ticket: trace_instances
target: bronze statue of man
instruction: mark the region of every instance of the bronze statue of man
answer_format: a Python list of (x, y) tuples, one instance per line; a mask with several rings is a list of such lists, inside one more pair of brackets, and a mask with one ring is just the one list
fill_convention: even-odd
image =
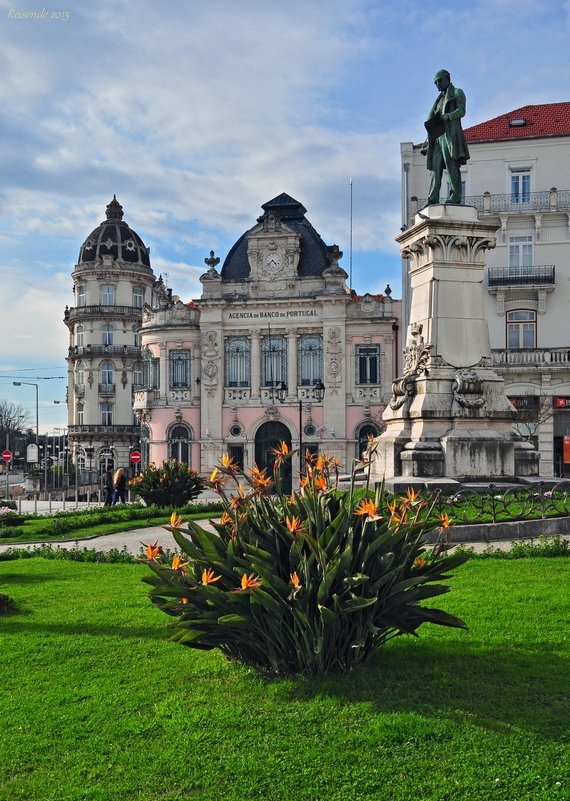
[(428, 135), (427, 143), (422, 147), (422, 153), (427, 153), (427, 168), (432, 172), (428, 200), (428, 204), (436, 204), (440, 202), (439, 198), (443, 171), (447, 170), (449, 182), (449, 195), (445, 203), (461, 205), (461, 181), (460, 166), (466, 163), (469, 158), (469, 153), (460, 119), (465, 115), (466, 101), (464, 92), (451, 84), (450, 73), (446, 70), (439, 70), (433, 78), (439, 93), (425, 124)]

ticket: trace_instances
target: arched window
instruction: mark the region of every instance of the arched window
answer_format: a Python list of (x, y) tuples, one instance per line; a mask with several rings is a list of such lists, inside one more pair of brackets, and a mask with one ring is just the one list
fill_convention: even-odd
[(114, 454), (111, 448), (102, 449), (99, 455), (99, 472), (101, 476), (110, 468), (114, 469), (115, 465), (114, 460)]
[(101, 305), (106, 306), (111, 306), (115, 305), (115, 289), (114, 285), (108, 284), (102, 284), (100, 292), (101, 292)]
[(299, 337), (298, 354), (298, 378), (300, 386), (312, 386), (322, 381), (323, 375), (323, 349), (322, 336), (319, 334), (304, 334)]
[(100, 365), (100, 383), (106, 387), (110, 387), (113, 383), (113, 363), (110, 361), (103, 361)]
[(262, 340), (262, 385), (266, 387), (274, 386), (278, 386), (287, 380), (287, 344), (284, 336), (275, 336), (264, 336)]
[(536, 348), (536, 312), (533, 310), (526, 310), (522, 309), (507, 312), (507, 348), (511, 349), (532, 348)]
[(137, 388), (141, 388), (144, 384), (143, 371), (143, 365), (140, 361), (134, 363), (133, 368), (133, 387)]
[(84, 326), (80, 324), (76, 326), (75, 333), (75, 343), (77, 347), (84, 347)]
[(83, 387), (84, 385), (84, 368), (83, 364), (80, 360), (76, 365), (75, 381), (75, 385)]
[(227, 387), (246, 387), (250, 386), (250, 340), (246, 337), (236, 337), (227, 337), (225, 344), (225, 378)]
[(102, 339), (101, 341), (103, 346), (109, 346), (113, 345), (114, 337), (114, 329), (112, 324), (104, 324), (101, 329), (102, 335)]
[(191, 439), (190, 433), (186, 426), (178, 425), (171, 429), (169, 436), (168, 448), (169, 452), (169, 458), (189, 464), (189, 455), (190, 451), (189, 446)]

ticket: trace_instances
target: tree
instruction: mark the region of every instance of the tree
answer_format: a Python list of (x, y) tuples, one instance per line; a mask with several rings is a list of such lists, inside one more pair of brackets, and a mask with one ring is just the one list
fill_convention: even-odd
[(516, 434), (528, 441), (537, 436), (540, 425), (550, 419), (553, 415), (553, 399), (549, 396), (522, 396), (510, 399), (517, 410), (517, 417), (513, 424), (513, 429)]
[(23, 434), (30, 425), (31, 419), (27, 409), (18, 403), (7, 401), (0, 401), (0, 445), (4, 445), (7, 435), (10, 439), (16, 434)]

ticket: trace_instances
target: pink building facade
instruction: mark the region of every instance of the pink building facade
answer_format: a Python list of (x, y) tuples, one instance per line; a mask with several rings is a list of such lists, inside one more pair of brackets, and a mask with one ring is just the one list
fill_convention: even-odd
[[(384, 295), (357, 296), (347, 288), (345, 271), (338, 265), (342, 254), (336, 245), (327, 246), (305, 216), (305, 207), (285, 193), (262, 206), (263, 212), (254, 226), (243, 234), (228, 253), (221, 268), (213, 252), (206, 261), (208, 269), (202, 277), (202, 296), (188, 304), (174, 298), (160, 283), (155, 287), (152, 303), (144, 307), (141, 337), (143, 358), (137, 370), (134, 392), (134, 409), (141, 422), (141, 445), (144, 463), (178, 458), (205, 474), (215, 467), (224, 452), (246, 467), (270, 465), (272, 448), (282, 439), (294, 450), (301, 448), (337, 456), (348, 472), (365, 447), (369, 435), (378, 435), (383, 428), (382, 412), (391, 395), (391, 384), (398, 368), (400, 301), (391, 298), (389, 286)], [(292, 462), (292, 475), (299, 474), (298, 453)]]

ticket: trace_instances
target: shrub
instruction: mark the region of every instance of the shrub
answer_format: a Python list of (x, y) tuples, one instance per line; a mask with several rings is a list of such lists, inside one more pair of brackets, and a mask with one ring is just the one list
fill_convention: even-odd
[[(146, 546), (146, 562), (155, 575), (142, 579), (152, 586), (149, 596), (165, 612), (174, 616), (172, 640), (197, 649), (219, 649), (229, 657), (282, 674), (320, 675), (333, 670), (348, 671), (392, 637), (414, 633), (423, 622), (465, 628), (463, 621), (443, 611), (420, 605), (425, 600), (449, 591), (441, 582), (449, 570), (466, 561), (467, 554), (445, 556), (442, 544), (426, 550), (423, 534), (440, 523), (446, 528), (449, 518), (421, 520), (429, 503), (411, 491), (404, 498), (391, 498), (380, 488), (375, 494), (367, 488), (339, 491), (330, 473), (338, 468), (328, 457), (309, 458), (300, 491), (286, 497), (281, 490), (280, 464), (290, 456), (284, 443), (277, 449), (272, 479), (256, 467), (245, 474), (226, 456), (209, 481), (220, 494), (226, 510), (210, 532), (191, 520), (183, 529), (183, 520), (174, 513), (169, 528), (185, 557), (164, 555), (157, 544)], [(228, 478), (236, 481), (236, 494), (230, 497), (225, 490)]]
[(143, 472), (131, 479), (129, 486), (135, 494), (141, 497), (147, 505), (155, 505), (159, 507), (180, 507), (197, 497), (204, 487), (204, 483), (195, 470), (180, 462), (173, 460), (158, 467), (152, 464)]
[(69, 549), (60, 547), (55, 548), (45, 543), (31, 548), (23, 548), (13, 547), (0, 552), (0, 561), (14, 561), (20, 559), (29, 559), (38, 557), (50, 560), (56, 560), (95, 563), (112, 563), (130, 564), (138, 560), (128, 552), (125, 547), (121, 549), (113, 548), (106, 552), (98, 551), (93, 548), (81, 548), (77, 547)]
[(3, 509), (7, 508), (13, 511), (17, 510), (17, 506), (16, 502), (10, 499), (4, 499), (0, 498), (0, 507)]
[[(15, 513), (13, 507), (5, 505), (0, 507), (0, 532), (4, 529), (17, 526), (23, 524), (23, 518)], [(0, 536), (2, 536), (1, 532)]]
[(3, 593), (0, 593), (0, 614), (6, 614), (16, 610), (16, 606), (15, 601), (9, 596)]

